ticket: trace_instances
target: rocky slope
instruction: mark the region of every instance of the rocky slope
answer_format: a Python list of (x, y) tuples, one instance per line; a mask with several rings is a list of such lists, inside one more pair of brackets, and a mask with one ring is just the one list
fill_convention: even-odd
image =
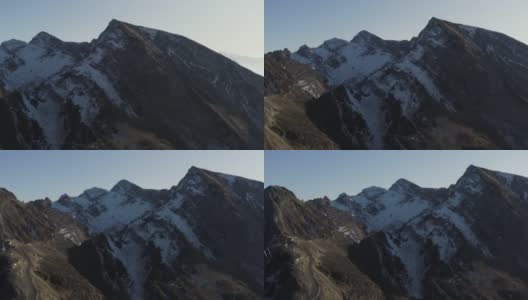
[(103, 295), (68, 262), (67, 249), (81, 244), (87, 237), (84, 227), (77, 223), (69, 216), (52, 209), (50, 200), (43, 200), (27, 203), (19, 202), (13, 194), (0, 188), (0, 287), (2, 299), (103, 299)]
[[(264, 216), (262, 183), (244, 178), (213, 172), (192, 167), (179, 184), (167, 190), (145, 190), (123, 179), (109, 191), (93, 187), (77, 197), (62, 196), (57, 202), (42, 201), (23, 204), (10, 197), (11, 201), (24, 209), (19, 215), (1, 212), (3, 239), (9, 241), (0, 278), (13, 299), (51, 299), (41, 296), (45, 291), (59, 299), (169, 299), (256, 299), (262, 296), (264, 273), (261, 254), (263, 241), (262, 225)], [(41, 271), (40, 266), (49, 255), (50, 263), (59, 262), (52, 271), (61, 271), (59, 277), (46, 269)], [(17, 277), (21, 263), (12, 259), (16, 255), (25, 255), (24, 272)], [(34, 276), (41, 276), (44, 283), (37, 285)], [(21, 254), (30, 249), (36, 253)], [(45, 209), (45, 214), (39, 213), (39, 209)]]
[(15, 40), (6, 41), (0, 45), (0, 113), (2, 121), (0, 148), (11, 149), (169, 149), (262, 149), (263, 137), (262, 78), (220, 54), (182, 36), (113, 20), (99, 37), (89, 43), (72, 43), (64, 42), (44, 32), (40, 33), (28, 43)]
[(293, 193), (282, 187), (267, 187), (264, 193), (265, 213), (265, 296), (274, 299), (385, 299), (385, 294), (377, 284), (370, 279), (348, 258), (347, 246), (358, 242), (363, 238), (364, 231), (350, 216), (331, 207), (328, 199), (320, 199), (305, 203), (297, 199)]
[[(353, 272), (351, 268), (346, 274), (356, 277), (358, 272), (376, 284), (369, 286), (368, 291), (388, 297), (401, 297), (411, 299), (524, 299), (528, 297), (528, 221), (528, 178), (470, 166), (457, 183), (447, 188), (435, 189), (422, 188), (403, 179), (398, 181), (388, 190), (374, 187), (366, 189), (355, 197), (343, 194), (327, 205), (347, 214), (357, 224), (365, 230), (364, 235), (357, 236), (354, 242), (342, 243), (340, 249), (348, 254), (346, 263), (354, 265), (359, 271)], [(343, 217), (327, 216), (325, 210), (317, 210), (307, 214), (313, 218), (322, 218), (325, 223), (309, 222), (315, 229), (327, 232), (340, 232), (339, 226), (327, 227), (330, 223)], [(318, 235), (318, 244), (323, 246), (308, 248), (304, 255), (313, 257), (335, 248), (335, 239), (329, 235)], [(286, 218), (294, 211), (290, 207), (277, 211), (271, 210), (273, 217), (266, 217), (266, 223)], [(331, 286), (340, 284), (340, 278), (332, 278), (327, 276), (327, 280), (317, 282), (324, 292)], [(302, 281), (306, 273), (282, 269), (285, 278)], [(295, 232), (289, 232), (287, 240), (306, 240), (306, 236)], [(283, 279), (270, 283), (270, 287), (281, 286)], [(269, 268), (267, 264), (265, 272), (276, 272), (277, 266)], [(299, 219), (292, 214), (292, 220), (280, 222), (286, 224)], [(282, 244), (289, 250), (296, 244)], [(310, 202), (302, 203), (297, 200), (299, 205), (312, 206)], [(280, 196), (281, 201), (287, 201), (288, 197)], [(349, 299), (345, 296), (334, 299)]]
[(290, 59), (291, 52), (287, 50), (265, 54), (265, 99), (264, 103), (265, 117), (265, 148), (270, 149), (294, 149), (298, 148), (319, 149), (337, 148), (338, 147), (305, 113), (305, 102), (320, 96), (327, 90), (323, 77), (306, 65), (301, 64)]
[[(332, 39), (315, 48), (303, 46), (296, 52), (282, 51), (285, 63), (279, 64), (274, 58), (278, 53), (266, 54), (266, 66), (271, 65), (279, 71), (272, 75), (266, 74), (266, 102), (273, 97), (279, 97), (285, 102), (300, 103), (304, 115), (294, 117), (298, 125), (308, 118), (325, 136), (321, 140), (332, 140), (338, 148), (355, 149), (488, 149), (496, 148), (511, 149), (524, 149), (528, 143), (524, 132), (528, 125), (523, 116), (528, 108), (528, 90), (522, 84), (528, 77), (528, 46), (503, 34), (487, 30), (453, 23), (433, 18), (419, 35), (409, 41), (386, 41), (366, 31), (361, 32), (350, 41)], [(314, 93), (308, 97), (301, 97), (270, 88), (293, 71), (288, 66), (296, 63), (304, 65), (323, 78), (328, 88), (326, 92)], [(283, 143), (295, 148), (311, 148), (316, 141), (298, 143), (296, 136), (282, 135)], [(271, 127), (269, 112), (266, 111), (266, 129), (278, 134), (296, 126), (285, 124), (279, 129)], [(294, 83), (287, 84), (290, 88), (301, 81), (307, 82), (306, 90), (315, 89), (317, 85), (310, 77), (299, 76)], [(288, 118), (289, 112), (285, 110), (276, 112), (273, 118)], [(331, 145), (320, 143), (319, 148), (336, 148)], [(267, 143), (268, 147), (275, 148), (275, 144)]]

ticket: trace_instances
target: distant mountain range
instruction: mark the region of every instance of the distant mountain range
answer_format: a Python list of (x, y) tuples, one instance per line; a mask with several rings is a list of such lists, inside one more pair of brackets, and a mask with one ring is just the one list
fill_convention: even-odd
[(28, 43), (15, 40), (3, 42), (0, 47), (0, 148), (7, 149), (263, 149), (263, 78), (222, 55), (182, 36), (113, 20), (99, 37), (89, 43), (64, 42), (42, 31)]
[(513, 149), (526, 149), (528, 145), (528, 120), (525, 116), (528, 111), (528, 46), (501, 33), (432, 18), (418, 36), (408, 41), (387, 41), (363, 30), (350, 41), (332, 38), (316, 48), (304, 46), (292, 54), (288, 49), (265, 54), (265, 148), (276, 149)]
[(98, 188), (89, 189), (76, 198), (64, 195), (54, 202), (47, 199), (25, 203), (19, 202), (11, 192), (0, 188), (0, 290), (3, 299), (259, 299), (263, 292), (262, 229), (264, 213), (263, 200), (263, 183), (239, 177), (209, 171), (193, 167), (178, 184), (167, 190), (147, 190), (123, 179), (109, 191)]
[(324, 198), (301, 202), (293, 193), (282, 187), (273, 186), (266, 188), (264, 193), (265, 213), (265, 296), (274, 299), (494, 299), (528, 299), (528, 178), (470, 166), (458, 181), (447, 188), (423, 188), (402, 178), (388, 189), (369, 187), (354, 197), (343, 193), (335, 200)]
[(245, 56), (234, 54), (225, 53), (224, 55), (228, 57), (241, 65), (258, 74), (263, 76), (264, 74), (264, 58), (262, 57), (255, 57)]

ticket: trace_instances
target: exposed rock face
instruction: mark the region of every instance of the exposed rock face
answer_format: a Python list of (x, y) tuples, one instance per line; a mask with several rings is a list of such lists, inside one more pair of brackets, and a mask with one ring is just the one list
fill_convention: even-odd
[(336, 144), (326, 136), (306, 114), (305, 102), (311, 99), (320, 97), (327, 89), (323, 77), (306, 65), (297, 62), (290, 59), (291, 53), (286, 50), (265, 54), (265, 98), (264, 102), (265, 114), (265, 147), (269, 149), (288, 149), (303, 148), (316, 149), (337, 148)]
[(147, 149), (263, 149), (263, 79), (229, 59), (185, 37), (113, 20), (102, 34), (90, 43), (66, 43), (46, 33), (40, 33), (29, 43), (13, 40), (2, 43), (0, 47), (0, 114), (4, 123), (0, 147), (10, 149), (84, 149), (88, 148)]
[[(86, 295), (74, 294), (76, 299), (254, 299), (262, 297), (264, 271), (261, 253), (264, 240), (262, 229), (264, 216), (263, 183), (247, 179), (209, 171), (192, 167), (179, 184), (167, 190), (147, 190), (125, 180), (120, 181), (109, 191), (97, 188), (88, 189), (78, 197), (63, 196), (56, 202), (45, 200), (23, 204), (15, 200), (12, 194), (5, 192), (6, 203), (1, 205), (12, 210), (20, 206), (21, 213), (16, 214), (1, 213), (2, 231), (16, 245), (27, 248), (37, 243), (57, 256), (64, 276), (73, 276), (83, 283)], [(22, 299), (30, 299), (32, 294), (18, 291), (19, 287), (30, 284), (25, 277), (5, 281), (7, 287), (15, 287), (13, 294)], [(61, 286), (51, 285), (50, 294), (66, 293)], [(14, 265), (7, 262), (6, 274), (11, 274)], [(29, 272), (37, 272), (37, 267), (33, 263), (28, 266)], [(15, 250), (8, 248), (8, 255), (13, 256)], [(40, 285), (31, 290), (40, 293)]]
[[(502, 148), (507, 149), (524, 149), (528, 141), (523, 133), (528, 125), (524, 116), (528, 108), (528, 90), (521, 84), (528, 79), (528, 46), (505, 35), (482, 29), (453, 23), (433, 18), (421, 33), (410, 41), (385, 41), (367, 32), (360, 32), (351, 42), (335, 39), (327, 41), (317, 48), (302, 47), (285, 58), (298, 63), (304, 64), (322, 76), (328, 88), (327, 92), (303, 101), (307, 117), (330, 139), (341, 148), (352, 149), (482, 149)], [(272, 95), (289, 102), (298, 102), (301, 98), (268, 88), (275, 85), (275, 78), (282, 78), (291, 71), (285, 66), (280, 72), (265, 81), (273, 81), (266, 85), (267, 100)], [(314, 141), (292, 145), (296, 148), (310, 148)], [(266, 63), (278, 66), (271, 55), (266, 55)]]
[[(518, 176), (470, 166), (457, 183), (446, 189), (425, 189), (405, 180), (399, 180), (388, 190), (373, 187), (366, 189), (357, 196), (341, 195), (329, 205), (343, 212), (348, 212), (355, 222), (363, 226), (365, 233), (358, 241), (345, 244), (350, 262), (378, 286), (380, 290), (389, 295), (414, 299), (523, 299), (528, 297), (528, 268), (526, 263), (528, 250), (528, 179)], [(326, 246), (307, 250), (312, 255), (323, 252)], [(327, 236), (320, 236), (327, 243), (334, 239)], [(290, 270), (282, 269), (284, 273), (295, 276)], [(337, 218), (333, 217), (325, 219), (327, 223)], [(290, 234), (289, 239), (302, 239)], [(324, 224), (314, 227), (328, 229)], [(281, 211), (274, 214), (284, 216), (285, 212)], [(325, 211), (321, 210), (320, 217), (325, 216)], [(314, 205), (309, 202), (303, 205)]]
[(27, 203), (19, 202), (13, 194), (0, 188), (0, 283), (2, 299), (103, 299), (103, 295), (69, 264), (66, 249), (80, 245), (86, 238), (86, 233), (83, 226), (77, 223), (70, 217), (51, 208), (51, 201), (43, 200)]

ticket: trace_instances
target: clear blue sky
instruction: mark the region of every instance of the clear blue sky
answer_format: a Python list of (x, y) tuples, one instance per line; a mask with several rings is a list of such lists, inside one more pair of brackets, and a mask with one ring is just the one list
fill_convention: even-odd
[(392, 0), (265, 0), (265, 44), (266, 52), (286, 48), (297, 50), (300, 45), (318, 46), (327, 39), (335, 37), (351, 40), (360, 30), (366, 30), (386, 39), (403, 40), (415, 36), (424, 28), (428, 21), (433, 16), (458, 23), (477, 26), (505, 33), (528, 44), (528, 1), (522, 0)]
[(126, 179), (144, 188), (153, 188), (157, 189), (168, 188), (178, 183), (188, 170), (192, 166), (263, 181), (264, 177), (264, 151), (0, 151), (0, 186), (9, 190), (15, 194), (19, 200), (28, 201), (46, 197), (56, 201), (64, 192), (74, 197), (90, 187), (97, 187), (109, 189), (121, 179)]
[(21, 40), (28, 41), (40, 31), (45, 31), (67, 41), (89, 41), (99, 35), (113, 18), (139, 25), (155, 28), (184, 35), (213, 49), (219, 51), (248, 56), (262, 56), (264, 45), (264, 0), (107, 0), (10, 0), (1, 2), (0, 17), (0, 42), (14, 38)]
[(399, 178), (404, 178), (424, 187), (446, 187), (456, 182), (470, 164), (489, 169), (511, 173), (528, 177), (528, 151), (265, 151), (265, 186), (276, 185), (283, 186), (291, 190), (301, 199), (308, 200), (318, 197), (327, 196), (334, 200), (341, 192), (355, 195), (365, 188), (372, 186), (388, 188)]

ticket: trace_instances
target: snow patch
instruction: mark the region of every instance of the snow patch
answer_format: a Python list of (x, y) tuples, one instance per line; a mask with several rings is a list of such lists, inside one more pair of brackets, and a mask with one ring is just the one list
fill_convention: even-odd
[(352, 240), (356, 243), (359, 243), (360, 240), (357, 235), (355, 231), (351, 228), (345, 227), (346, 226), (341, 226), (338, 228), (338, 232), (340, 232), (344, 234), (344, 235)]
[(320, 96), (320, 92), (319, 94), (317, 87), (315, 85), (304, 80), (300, 80), (297, 82), (297, 86), (298, 86), (304, 91), (311, 95), (312, 97), (317, 98)]
[(178, 255), (180, 251), (175, 239), (172, 237), (171, 230), (152, 222), (143, 222), (135, 224), (137, 229), (135, 231), (146, 243), (151, 242), (160, 250), (160, 253), (163, 263), (167, 265), (172, 265), (173, 261)]
[(450, 208), (443, 206), (436, 210), (432, 213), (437, 217), (445, 218), (447, 220), (455, 226), (468, 242), (470, 242), (476, 249), (480, 249), (485, 256), (491, 256), (491, 254), (487, 248), (483, 245), (480, 242), (472, 230), (470, 226), (466, 221), (463, 216), (460, 215), (454, 211)]
[(350, 91), (349, 88), (345, 88), (349, 102), (348, 100), (347, 102), (352, 110), (360, 114), (366, 123), (370, 133), (369, 148), (374, 149), (379, 149), (383, 148), (383, 137), (385, 129), (385, 114), (382, 108), (383, 106), (383, 100), (372, 93), (367, 96), (360, 99), (356, 98)]
[(89, 62), (85, 62), (80, 66), (76, 68), (78, 74), (84, 76), (88, 78), (98, 85), (104, 92), (109, 100), (110, 100), (115, 104), (119, 105), (125, 102), (120, 98), (120, 97), (117, 91), (112, 84), (108, 77), (100, 71), (93, 67)]
[(214, 257), (209, 249), (206, 248), (195, 234), (191, 226), (187, 221), (187, 220), (166, 207), (165, 207), (155, 214), (170, 224), (176, 226), (180, 232), (184, 235), (187, 241), (194, 247), (199, 250), (209, 259), (214, 259)]
[(394, 242), (390, 236), (387, 239), (389, 242), (390, 249), (393, 255), (399, 258), (403, 264), (407, 272), (408, 280), (406, 283), (406, 288), (411, 297), (415, 297), (419, 299), (422, 298), (423, 288), (422, 283), (422, 279), (426, 270), (422, 250), (423, 248), (420, 242), (416, 241), (413, 237), (408, 236), (404, 237), (402, 241), (399, 241), (399, 245)]
[(121, 248), (118, 246), (112, 237), (108, 236), (108, 243), (114, 255), (122, 264), (127, 272), (130, 280), (129, 293), (132, 300), (142, 300), (144, 295), (145, 269), (145, 263), (143, 257), (143, 247), (130, 240), (126, 241), (120, 241)]
[(76, 233), (67, 228), (61, 228), (58, 233), (60, 234), (66, 239), (70, 241), (76, 245), (80, 245), (82, 242)]
[[(27, 109), (27, 113), (28, 117), (36, 121), (41, 129), (48, 144), (51, 149), (58, 149), (62, 147), (64, 136), (64, 119), (62, 111), (61, 103), (57, 102), (52, 99), (45, 99), (48, 97), (38, 97), (40, 95), (30, 96), (24, 93), (22, 95), (24, 104)], [(43, 98), (42, 102), (37, 99)]]

